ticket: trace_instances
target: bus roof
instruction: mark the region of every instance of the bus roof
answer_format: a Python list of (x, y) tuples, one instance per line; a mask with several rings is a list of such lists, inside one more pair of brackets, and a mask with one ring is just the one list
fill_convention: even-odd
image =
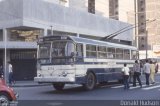
[(96, 40), (85, 38), (80, 37), (70, 36), (70, 37), (74, 42), (79, 43), (89, 44), (94, 45), (105, 46), (119, 48), (123, 48), (124, 50), (124, 48), (133, 50), (137, 50), (137, 48), (136, 47), (127, 45), (114, 43), (102, 41)]
[(90, 44), (93, 45), (104, 46), (118, 48), (129, 49), (133, 50), (137, 50), (137, 48), (136, 47), (122, 44), (113, 43), (105, 41), (96, 40), (92, 39), (79, 37), (73, 36), (67, 36), (61, 35), (63, 36), (46, 36), (39, 39), (39, 41), (40, 43), (42, 38), (44, 40), (42, 41), (47, 41), (60, 40), (64, 39), (68, 40), (72, 40), (76, 43)]

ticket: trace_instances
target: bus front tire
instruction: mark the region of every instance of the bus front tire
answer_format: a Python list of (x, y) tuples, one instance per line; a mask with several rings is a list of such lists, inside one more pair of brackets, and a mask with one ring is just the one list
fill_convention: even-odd
[(56, 90), (60, 91), (63, 90), (63, 89), (65, 85), (64, 83), (57, 83), (55, 84), (54, 82), (53, 86)]
[(90, 90), (94, 89), (94, 88), (96, 84), (96, 79), (95, 75), (91, 72), (89, 72), (86, 77), (86, 83), (84, 84), (83, 85), (86, 90)]

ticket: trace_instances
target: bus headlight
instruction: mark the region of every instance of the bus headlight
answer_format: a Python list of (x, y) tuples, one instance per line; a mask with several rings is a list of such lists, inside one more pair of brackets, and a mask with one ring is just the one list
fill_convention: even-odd
[(64, 77), (66, 77), (68, 73), (64, 71), (62, 73), (63, 78)]
[(41, 77), (42, 76), (39, 72), (38, 75), (38, 77)]

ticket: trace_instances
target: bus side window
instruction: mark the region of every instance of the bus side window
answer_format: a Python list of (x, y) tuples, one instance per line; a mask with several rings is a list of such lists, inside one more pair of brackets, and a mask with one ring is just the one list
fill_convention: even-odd
[(73, 53), (75, 49), (74, 44), (71, 42), (67, 42), (65, 49), (65, 56), (71, 56), (71, 53)]
[(130, 53), (129, 49), (124, 49), (124, 59), (130, 59)]
[(77, 44), (76, 47), (76, 62), (83, 62), (83, 45), (81, 44)]
[(131, 53), (132, 57), (133, 60), (137, 59), (137, 52), (136, 51), (132, 51), (132, 55)]
[(97, 58), (97, 47), (95, 45), (91, 45), (87, 44), (86, 47), (86, 57), (91, 58)]
[(107, 48), (107, 58), (112, 59), (116, 58), (115, 57), (115, 48)]
[(123, 59), (123, 49), (119, 48), (117, 48), (116, 51), (116, 59)]
[(82, 44), (77, 44), (76, 47), (76, 52), (77, 52), (76, 56), (81, 57), (83, 57), (83, 48)]

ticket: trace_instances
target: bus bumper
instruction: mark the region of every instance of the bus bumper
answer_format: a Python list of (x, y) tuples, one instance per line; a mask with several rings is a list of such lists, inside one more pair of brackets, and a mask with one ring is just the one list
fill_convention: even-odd
[(60, 82), (67, 83), (74, 83), (75, 82), (75, 78), (71, 77), (53, 77), (49, 78), (39, 77), (35, 77), (34, 80), (35, 82), (44, 83), (56, 83)]

